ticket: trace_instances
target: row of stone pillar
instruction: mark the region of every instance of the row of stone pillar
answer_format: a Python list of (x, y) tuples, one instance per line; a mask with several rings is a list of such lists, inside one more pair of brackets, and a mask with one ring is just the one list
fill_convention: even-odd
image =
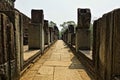
[(73, 25), (68, 25), (68, 29), (65, 29), (67, 30), (63, 33), (62, 34), (62, 39), (67, 43), (71, 45), (75, 45), (75, 26)]
[[(4, 2), (5, 4), (9, 5), (8, 7), (3, 4), (0, 2), (1, 5), (0, 6), (3, 6), (2, 9), (0, 7), (0, 80), (18, 80), (20, 76), (20, 72), (23, 70), (24, 62), (24, 53), (23, 48), (24, 44), (29, 46), (29, 50), (32, 49), (38, 49), (42, 52), (40, 54), (44, 52), (45, 48), (45, 45), (51, 46), (49, 45), (53, 43), (59, 38), (55, 38), (57, 37), (59, 32), (57, 26), (49, 27), (48, 23), (49, 24), (48, 20), (44, 20), (44, 17), (43, 10), (32, 10), (32, 19), (31, 19), (12, 7), (13, 8), (9, 8), (11, 7), (8, 3)], [(5, 8), (5, 9), (3, 8), (4, 6)]]
[(45, 45), (50, 45), (50, 43), (51, 43), (58, 39), (59, 38), (55, 38), (58, 36), (59, 31), (57, 27), (56, 26), (50, 27), (49, 28), (49, 24), (48, 20), (44, 20), (44, 17), (43, 10), (32, 10), (32, 16), (30, 17), (32, 17), (30, 26), (28, 30), (29, 32), (28, 43), (29, 49), (41, 49), (42, 53), (44, 51)]
[[(24, 37), (23, 32), (24, 34), (23, 28), (24, 22), (23, 18), (24, 16), (20, 12), (16, 10), (11, 10), (13, 11), (0, 11), (0, 30), (0, 71), (1, 71), (0, 75), (0, 79), (4, 80), (13, 78), (13, 80), (20, 77), (18, 77), (20, 73), (23, 68), (24, 61), (23, 58), (24, 57), (23, 48)], [(44, 21), (43, 10), (32, 10), (32, 17), (33, 17), (29, 27), (28, 28), (28, 43), (29, 49), (40, 49), (43, 54), (45, 47), (45, 45), (49, 45), (58, 39), (57, 37), (59, 32), (58, 29), (55, 25), (55, 27), (57, 30), (53, 28), (48, 26), (48, 22), (49, 21), (45, 20)], [(37, 18), (34, 17), (37, 16)]]
[[(110, 12), (105, 14), (100, 18), (99, 19), (94, 21), (93, 28), (93, 38), (92, 55), (92, 60), (87, 57), (85, 57), (84, 53), (83, 53), (78, 50), (91, 50), (90, 42), (91, 44), (90, 33), (91, 33), (89, 28), (90, 26), (90, 20), (91, 16), (90, 11), (89, 9), (78, 9), (78, 23), (76, 28), (75, 39), (75, 45), (76, 53), (79, 54), (83, 54), (78, 56), (82, 56), (80, 60), (84, 60), (80, 62), (84, 62), (83, 64), (89, 69), (93, 71), (92, 73), (94, 76), (95, 80), (119, 80), (120, 78), (120, 48), (120, 28), (120, 9), (116, 9)], [(63, 39), (66, 43), (71, 45), (72, 41), (73, 42), (72, 38), (75, 38), (73, 37), (71, 38), (71, 33), (69, 33), (70, 31), (68, 26), (68, 29), (63, 33), (62, 37)]]

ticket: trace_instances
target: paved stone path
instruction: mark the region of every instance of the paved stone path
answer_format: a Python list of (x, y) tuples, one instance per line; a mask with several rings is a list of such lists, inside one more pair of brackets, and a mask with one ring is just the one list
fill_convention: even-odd
[(71, 51), (65, 44), (62, 40), (58, 40), (42, 57), (35, 63), (34, 62), (33, 66), (24, 73), (20, 80), (93, 80), (91, 79), (90, 78), (86, 72), (84, 68), (80, 62), (73, 54)]

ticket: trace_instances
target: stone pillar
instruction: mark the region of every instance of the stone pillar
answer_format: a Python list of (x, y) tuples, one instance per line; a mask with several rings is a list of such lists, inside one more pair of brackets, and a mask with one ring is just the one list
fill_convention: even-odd
[(74, 26), (73, 25), (69, 25), (68, 28), (68, 42), (71, 46), (72, 42), (72, 34), (74, 34)]
[(54, 41), (58, 40), (59, 32), (58, 27), (56, 26), (54, 26)]
[(5, 21), (7, 20), (7, 16), (5, 14), (1, 13), (0, 14), (0, 80), (6, 79), (4, 80), (9, 79), (10, 75), (9, 74), (9, 68), (7, 67), (9, 67), (7, 59), (8, 54), (7, 56), (7, 48), (6, 43), (7, 45), (7, 41), (6, 38), (7, 40), (6, 33), (6, 25), (7, 27), (6, 22), (8, 25), (9, 23)]
[(23, 52), (24, 48), (24, 44), (23, 37), (24, 39), (23, 33), (24, 35), (23, 24), (23, 16), (20, 12), (19, 17), (19, 25), (20, 29), (19, 27), (20, 31), (20, 70), (23, 70), (24, 57), (24, 50)]
[[(20, 36), (20, 28), (21, 26), (20, 26), (20, 15), (18, 11), (15, 11), (14, 15), (15, 14), (15, 22), (14, 21), (15, 29), (16, 31), (15, 31), (15, 38), (16, 38), (16, 41), (15, 42), (16, 42), (16, 55), (17, 55), (17, 72), (18, 72), (18, 75), (20, 77), (20, 71), (21, 71), (21, 67), (23, 67), (23, 65), (21, 65), (21, 61), (24, 61), (20, 59), (23, 59), (23, 53), (21, 54), (21, 46), (20, 46), (21, 45), (20, 40), (21, 38), (20, 38), (21, 36)], [(23, 44), (22, 44), (23, 45)], [(23, 46), (22, 46), (23, 47)], [(21, 58), (22, 57), (22, 58)]]
[(48, 45), (50, 45), (50, 31), (48, 26)]
[(54, 34), (53, 29), (52, 27), (49, 27), (50, 33), (50, 43), (53, 43)]
[(84, 50), (90, 50), (90, 32), (89, 28), (90, 26), (91, 16), (90, 9), (80, 9), (79, 7), (78, 12), (78, 24), (76, 30), (76, 51), (81, 50), (79, 49)]
[(48, 20), (44, 20), (44, 38), (45, 42), (44, 40), (45, 45), (48, 45), (49, 43), (48, 38), (49, 34), (48, 25)]
[(29, 28), (29, 43), (28, 41), (29, 45), (29, 49), (41, 49), (42, 53), (44, 49), (44, 32), (43, 28), (44, 20), (43, 10), (32, 10), (32, 14), (31, 18), (32, 16), (31, 24)]

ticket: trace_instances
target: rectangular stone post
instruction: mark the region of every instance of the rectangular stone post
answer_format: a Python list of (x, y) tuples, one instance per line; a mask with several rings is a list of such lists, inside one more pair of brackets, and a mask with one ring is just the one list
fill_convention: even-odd
[(76, 51), (81, 50), (79, 49), (84, 50), (90, 50), (90, 29), (89, 31), (91, 16), (90, 9), (78, 9), (78, 24), (76, 30)]
[(74, 26), (73, 25), (69, 25), (68, 28), (68, 42), (71, 46), (72, 44), (72, 37), (73, 39), (72, 34), (74, 34)]
[(50, 45), (50, 31), (48, 26), (48, 45)]
[[(21, 26), (20, 26), (20, 15), (18, 11), (15, 11), (15, 22), (14, 21), (15, 29), (16, 31), (15, 31), (15, 38), (16, 38), (16, 41), (15, 42), (16, 42), (17, 68), (18, 68), (17, 71), (18, 73), (20, 78), (20, 71), (21, 71), (21, 67), (24, 65), (21, 65), (21, 61), (23, 61), (23, 60), (21, 60), (21, 57), (24, 57), (19, 55), (21, 55), (21, 46), (20, 45), (22, 44), (20, 43), (20, 39), (22, 39), (20, 38), (20, 28)], [(23, 54), (23, 53), (22, 54)], [(22, 59), (23, 59), (23, 58)]]
[(49, 35), (48, 24), (48, 20), (44, 20), (44, 35), (45, 45), (48, 45), (49, 43), (48, 37)]
[(22, 14), (19, 14), (19, 21), (20, 29), (19, 27), (20, 31), (20, 66), (21, 64), (20, 69), (23, 70), (23, 69), (24, 57), (23, 59), (24, 55), (24, 50), (23, 52), (24, 48), (23, 50), (23, 43), (24, 45), (23, 40), (23, 18)]
[(70, 44), (71, 44), (71, 33), (68, 32), (68, 39), (67, 43)]
[(54, 34), (53, 29), (52, 27), (49, 27), (50, 31), (50, 42), (53, 43)]
[(43, 27), (44, 19), (43, 10), (32, 10), (32, 14), (31, 18), (32, 16), (31, 26), (29, 28), (29, 49), (41, 49), (42, 53), (44, 50), (44, 32)]

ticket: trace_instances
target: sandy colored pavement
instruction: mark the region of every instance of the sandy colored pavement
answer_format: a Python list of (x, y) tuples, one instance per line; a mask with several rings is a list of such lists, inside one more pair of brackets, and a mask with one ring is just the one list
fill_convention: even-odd
[(65, 44), (62, 40), (58, 40), (42, 57), (35, 63), (32, 66), (32, 67), (27, 70), (23, 75), (20, 80), (92, 80), (88, 75), (85, 70), (83, 66), (80, 62), (73, 54), (71, 51)]

